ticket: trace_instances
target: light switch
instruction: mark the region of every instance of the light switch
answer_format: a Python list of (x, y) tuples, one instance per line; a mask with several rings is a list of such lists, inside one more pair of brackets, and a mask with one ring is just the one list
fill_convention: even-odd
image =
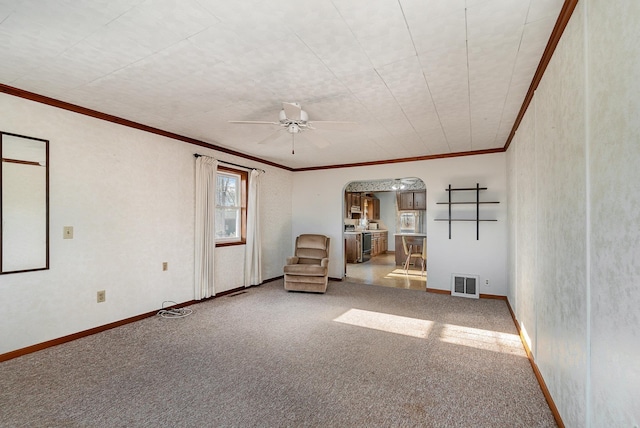
[(73, 239), (73, 227), (71, 226), (65, 226), (63, 229), (63, 239)]

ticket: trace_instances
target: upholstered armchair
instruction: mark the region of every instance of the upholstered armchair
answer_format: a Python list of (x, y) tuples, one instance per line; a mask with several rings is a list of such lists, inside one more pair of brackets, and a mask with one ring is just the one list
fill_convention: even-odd
[(326, 292), (328, 281), (328, 262), (330, 243), (330, 238), (324, 235), (312, 234), (302, 234), (296, 238), (295, 255), (287, 258), (287, 263), (284, 267), (284, 289), (291, 291), (303, 291), (321, 293)]

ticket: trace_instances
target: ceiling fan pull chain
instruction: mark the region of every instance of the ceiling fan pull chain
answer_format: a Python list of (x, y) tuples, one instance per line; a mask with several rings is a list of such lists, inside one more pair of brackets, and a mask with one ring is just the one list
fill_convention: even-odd
[(292, 155), (295, 154), (294, 149), (294, 135), (296, 135), (292, 133), (291, 136), (292, 134)]

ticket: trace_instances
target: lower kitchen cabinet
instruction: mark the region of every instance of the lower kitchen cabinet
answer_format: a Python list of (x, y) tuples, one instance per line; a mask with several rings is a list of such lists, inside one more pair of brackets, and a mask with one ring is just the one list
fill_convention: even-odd
[(345, 234), (346, 246), (346, 257), (347, 263), (356, 263), (361, 261), (362, 253), (362, 233), (351, 233), (349, 234)]
[[(359, 233), (345, 233), (345, 241), (346, 263), (358, 263), (363, 261), (362, 256), (363, 250), (362, 233)], [(386, 253), (388, 248), (388, 231), (375, 231), (371, 230), (371, 251), (370, 256), (372, 257)]]
[(388, 231), (381, 231), (377, 232), (375, 231), (371, 231), (372, 235), (372, 241), (371, 256), (374, 257), (374, 256), (386, 253), (388, 246)]

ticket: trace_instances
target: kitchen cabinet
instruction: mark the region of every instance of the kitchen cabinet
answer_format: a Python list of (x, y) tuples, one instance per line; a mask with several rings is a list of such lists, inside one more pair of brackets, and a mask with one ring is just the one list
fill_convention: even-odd
[[(345, 239), (346, 243), (345, 247), (346, 259), (346, 263), (359, 263), (363, 261), (363, 234), (359, 232), (345, 232)], [(388, 244), (388, 233), (386, 230), (382, 231), (373, 231), (368, 231), (371, 238), (371, 249), (370, 256), (373, 257), (387, 252)]]
[(362, 253), (362, 233), (349, 233), (345, 234), (346, 246), (346, 255), (347, 263), (356, 263), (361, 261)]
[(362, 206), (362, 202), (361, 193), (357, 192), (346, 192), (346, 201), (345, 205), (346, 211), (346, 218), (360, 218), (358, 217), (352, 217), (352, 214), (356, 214), (359, 216), (362, 212), (363, 207)]
[(413, 198), (414, 197), (413, 203), (415, 211), (416, 210), (426, 210), (426, 194), (425, 190), (420, 192), (414, 192)]
[(398, 210), (426, 210), (426, 191), (419, 191), (415, 192), (411, 191), (404, 192), (398, 192), (397, 194)]
[(350, 200), (349, 193), (347, 192), (345, 192), (344, 197), (344, 209), (345, 209), (344, 213), (344, 217), (346, 218), (350, 218)]
[[(380, 200), (371, 196), (366, 196), (366, 194), (358, 192), (345, 192), (345, 218), (364, 218), (365, 207), (367, 211), (367, 219), (371, 220), (374, 219), (380, 219)], [(351, 215), (355, 213), (355, 217)]]
[(363, 213), (366, 207), (367, 214), (367, 219), (372, 220), (376, 220), (380, 218), (380, 203), (379, 199), (369, 196), (361, 196), (362, 209)]
[(375, 233), (376, 234), (372, 234), (372, 243), (371, 256), (373, 257), (378, 255), (380, 251), (379, 246), (379, 234)]
[(373, 205), (372, 202), (372, 198), (368, 196), (361, 196), (361, 204), (363, 215), (364, 217), (366, 211), (366, 217), (367, 219), (371, 219)]
[(372, 219), (380, 220), (380, 200), (376, 198), (372, 199), (373, 206), (371, 218)]
[(351, 205), (355, 210), (356, 208), (360, 210), (362, 209), (361, 197), (361, 194), (356, 192), (352, 192), (351, 195)]
[(398, 209), (401, 210), (412, 210), (413, 208), (413, 192), (400, 192), (397, 194), (398, 198)]
[(382, 254), (386, 253), (388, 246), (388, 231), (380, 231), (378, 232), (372, 231), (372, 243), (371, 256), (373, 257)]

